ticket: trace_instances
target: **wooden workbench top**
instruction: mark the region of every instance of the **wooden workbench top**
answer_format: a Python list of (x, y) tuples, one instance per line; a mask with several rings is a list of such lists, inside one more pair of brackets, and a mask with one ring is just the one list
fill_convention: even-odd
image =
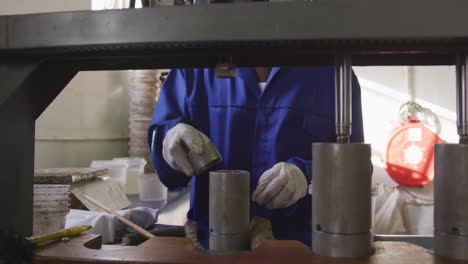
[(111, 250), (99, 250), (101, 242), (99, 236), (91, 235), (84, 235), (65, 242), (57, 242), (37, 250), (36, 249), (33, 264), (92, 263), (94, 264), (105, 263), (222, 263), (281, 263), (294, 264), (298, 263), (335, 264), (385, 264), (389, 263), (402, 264), (443, 264), (468, 263), (466, 262), (456, 261), (434, 256), (423, 248), (415, 245), (403, 242), (374, 242), (375, 254), (370, 257), (351, 259), (342, 259), (323, 257), (313, 255), (310, 249), (296, 241), (268, 241), (252, 252), (229, 255), (216, 255), (200, 252), (194, 249), (190, 240), (183, 238), (158, 237), (149, 240), (137, 247), (131, 247), (127, 249)]

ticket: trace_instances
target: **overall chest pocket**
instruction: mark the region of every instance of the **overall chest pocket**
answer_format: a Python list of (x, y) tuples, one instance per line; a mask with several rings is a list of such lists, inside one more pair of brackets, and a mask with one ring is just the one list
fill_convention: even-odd
[(330, 119), (323, 117), (312, 115), (304, 115), (302, 127), (305, 130), (309, 137), (312, 142), (331, 142), (335, 141), (335, 132), (334, 119)]

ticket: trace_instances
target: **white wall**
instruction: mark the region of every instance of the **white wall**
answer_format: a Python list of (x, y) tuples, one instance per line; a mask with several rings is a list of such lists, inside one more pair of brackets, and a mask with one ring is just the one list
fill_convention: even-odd
[(386, 140), (394, 127), (398, 114), (399, 108), (402, 104), (410, 99), (409, 88), (415, 92), (416, 101), (422, 105), (429, 108), (437, 114), (442, 124), (441, 136), (446, 140), (453, 142), (457, 140), (455, 122), (456, 118), (455, 113), (455, 78), (454, 67), (450, 66), (420, 66), (416, 67), (355, 67), (354, 69), (359, 79), (362, 89), (363, 111), (366, 141), (373, 143), (373, 147), (381, 150), (386, 143)]
[[(128, 146), (128, 101), (127, 84), (128, 80), (126, 71), (117, 71), (113, 72), (80, 72), (43, 113), (36, 122), (35, 164), (37, 168), (88, 166), (93, 159), (107, 159), (119, 156), (127, 156)], [(91, 0), (75, 0), (71, 1), (57, 0), (1, 0), (0, 15), (51, 12), (79, 10), (89, 10), (91, 6)]]
[(33, 13), (56, 12), (64, 11), (81, 10), (88, 10), (91, 4), (91, 0), (74, 0), (70, 1), (58, 0), (2, 0), (0, 6), (0, 15), (23, 14)]
[(36, 122), (36, 152), (35, 160), (37, 168), (88, 166), (93, 159), (107, 159), (128, 155), (128, 99), (127, 84), (128, 80), (126, 71), (116, 71), (114, 72), (80, 72), (75, 77), (46, 110)]

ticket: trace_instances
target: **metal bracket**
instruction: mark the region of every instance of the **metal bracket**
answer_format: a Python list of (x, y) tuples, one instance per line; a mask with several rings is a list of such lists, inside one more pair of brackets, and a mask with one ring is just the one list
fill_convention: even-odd
[(350, 55), (336, 55), (335, 70), (335, 120), (336, 124), (335, 131), (338, 144), (339, 143), (350, 143), (352, 116), (352, 80), (351, 57)]
[(222, 59), (224, 58), (220, 58), (220, 63), (217, 64), (215, 68), (215, 71), (216, 77), (221, 78), (235, 78), (236, 76), (236, 64), (235, 66), (232, 62), (232, 57), (231, 57), (227, 60)]
[(0, 132), (0, 157), (2, 161), (0, 165), (0, 201), (2, 201), (2, 209), (8, 217), (0, 217), (0, 230), (15, 230), (25, 237), (32, 234), (32, 206), (34, 163), (34, 147), (35, 121), (39, 116), (77, 72), (71, 65), (62, 62), (46, 63), (36, 60), (17, 60), (15, 61), (3, 61), (0, 65), (0, 118), (2, 125)]

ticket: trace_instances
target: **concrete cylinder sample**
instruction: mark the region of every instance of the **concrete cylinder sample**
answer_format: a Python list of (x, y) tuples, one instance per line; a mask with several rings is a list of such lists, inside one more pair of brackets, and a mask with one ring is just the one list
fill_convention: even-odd
[(203, 147), (203, 151), (199, 154), (194, 153), (189, 151), (188, 157), (191, 164), (194, 170), (194, 175), (200, 175), (206, 172), (211, 168), (216, 165), (222, 160), (221, 156), (215, 146), (210, 141), (204, 142)]
[(312, 146), (312, 249), (315, 254), (334, 257), (356, 257), (367, 256), (372, 253), (371, 196), (371, 181), (372, 169), (370, 145), (366, 144), (315, 143)]
[(437, 255), (464, 260), (468, 260), (468, 144), (437, 144), (435, 147), (435, 167), (434, 190), (434, 253)]
[(234, 252), (248, 250), (250, 247), (249, 224), (250, 220), (250, 175), (248, 171), (230, 170), (210, 171), (209, 188), (210, 192), (209, 207), (209, 226), (210, 230), (209, 241), (209, 247), (211, 251), (218, 252)]

